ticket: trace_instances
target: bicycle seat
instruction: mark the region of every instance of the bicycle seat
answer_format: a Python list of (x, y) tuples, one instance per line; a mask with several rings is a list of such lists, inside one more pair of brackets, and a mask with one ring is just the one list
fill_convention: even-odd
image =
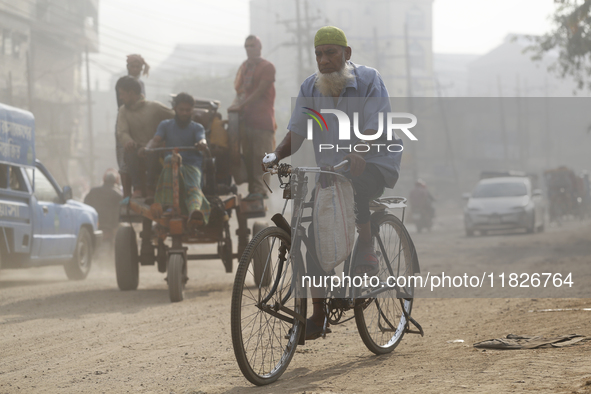
[(371, 211), (377, 211), (387, 209), (403, 209), (407, 207), (406, 203), (407, 199), (403, 197), (397, 197), (393, 196), (391, 197), (383, 197), (375, 199), (370, 202), (370, 207), (369, 207)]

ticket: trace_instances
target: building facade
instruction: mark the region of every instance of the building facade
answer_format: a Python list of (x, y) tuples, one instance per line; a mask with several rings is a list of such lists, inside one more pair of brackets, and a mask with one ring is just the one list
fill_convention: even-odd
[(89, 161), (88, 148), (84, 148), (88, 131), (86, 121), (86, 98), (82, 81), (85, 51), (95, 52), (98, 48), (98, 0), (18, 0), (0, 3), (0, 33), (1, 37), (0, 60), (0, 102), (30, 110), (36, 117), (36, 144), (37, 156), (49, 167), (60, 183), (74, 182), (79, 175), (88, 175)]

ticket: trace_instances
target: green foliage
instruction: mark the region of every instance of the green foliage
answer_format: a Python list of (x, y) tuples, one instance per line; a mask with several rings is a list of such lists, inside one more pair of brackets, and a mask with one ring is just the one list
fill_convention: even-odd
[(569, 76), (573, 78), (577, 84), (578, 89), (591, 89), (591, 17), (590, 13), (591, 5), (591, 0), (555, 0), (558, 5), (552, 17), (554, 28), (542, 36), (528, 36), (533, 44), (525, 49), (533, 54), (532, 59), (540, 61), (546, 53), (552, 53), (558, 56), (555, 63), (548, 70), (558, 73), (562, 78)]

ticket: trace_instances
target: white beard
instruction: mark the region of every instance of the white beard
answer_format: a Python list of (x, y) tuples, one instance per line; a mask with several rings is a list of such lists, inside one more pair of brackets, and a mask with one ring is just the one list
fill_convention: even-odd
[(348, 82), (352, 81), (355, 77), (353, 70), (355, 68), (349, 63), (345, 61), (341, 70), (330, 73), (324, 74), (319, 71), (316, 72), (316, 77), (315, 86), (324, 97), (338, 97)]

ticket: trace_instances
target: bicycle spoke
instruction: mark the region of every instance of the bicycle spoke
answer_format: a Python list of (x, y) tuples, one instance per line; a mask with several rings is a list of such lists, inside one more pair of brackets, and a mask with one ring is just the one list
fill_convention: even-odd
[[(293, 278), (293, 268), (288, 249), (280, 249), (284, 245), (289, 244), (289, 235), (279, 228), (267, 228), (258, 233), (248, 246), (241, 260), (235, 279), (232, 308), (232, 336), (235, 354), (243, 374), (254, 384), (265, 384), (277, 378), (287, 366), (293, 356), (302, 325), (297, 319), (293, 319), (277, 309), (277, 306), (285, 306), (297, 313), (301, 313), (302, 300), (296, 300), (290, 292)], [(299, 335), (286, 335), (293, 330)], [(260, 264), (260, 269), (256, 269), (257, 259)], [(271, 279), (265, 282), (264, 277)], [(249, 284), (254, 280), (254, 286)]]
[[(398, 290), (412, 295), (413, 289), (412, 285), (408, 280), (402, 288), (393, 287), (383, 290), (380, 285), (386, 282), (390, 275), (397, 279), (403, 276), (407, 278), (413, 274), (412, 256), (413, 250), (409, 237), (402, 223), (392, 215), (386, 215), (380, 219), (378, 235), (374, 237), (374, 245), (379, 262), (379, 271), (377, 275), (380, 279), (380, 283), (377, 288), (365, 288), (361, 295), (374, 293), (374, 300), (356, 307), (355, 317), (361, 337), (368, 348), (376, 354), (386, 353), (393, 350), (401, 340), (406, 326), (406, 318), (403, 310), (399, 304)], [(410, 314), (412, 300), (403, 302), (405, 311)]]

